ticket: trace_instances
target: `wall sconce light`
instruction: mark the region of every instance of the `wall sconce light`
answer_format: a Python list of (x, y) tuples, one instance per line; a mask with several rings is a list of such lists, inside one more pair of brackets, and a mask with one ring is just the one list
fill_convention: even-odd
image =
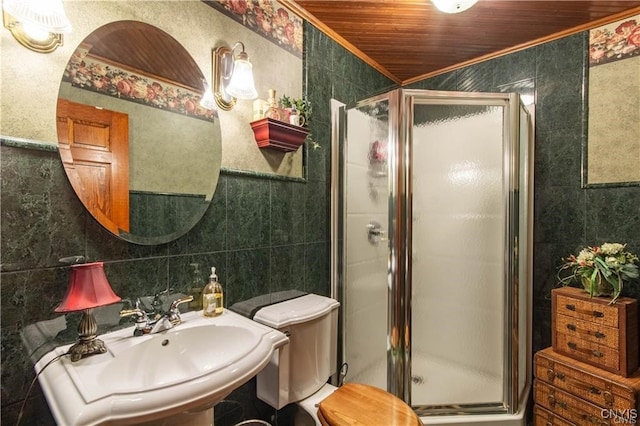
[(205, 109), (212, 110), (216, 109), (216, 104), (212, 90), (210, 86), (206, 80), (203, 82), (204, 86), (204, 91), (202, 97), (200, 101), (200, 105)]
[[(212, 76), (213, 84), (213, 93), (216, 103), (220, 109), (227, 111), (231, 110), (235, 104), (237, 99), (254, 99), (258, 96), (255, 86), (251, 64), (242, 42), (237, 42), (231, 49), (226, 46), (221, 46), (213, 50)], [(237, 56), (234, 56), (233, 51), (240, 46), (242, 50)]]
[(65, 13), (62, 0), (3, 0), (3, 21), (4, 25), (18, 42), (29, 49), (42, 53), (52, 52), (63, 43), (63, 33), (71, 32), (71, 25)]
[(445, 13), (459, 13), (464, 11), (472, 7), (478, 0), (431, 0), (437, 9)]
[(107, 352), (103, 341), (96, 338), (97, 324), (92, 312), (94, 308), (118, 302), (122, 299), (114, 293), (105, 275), (102, 262), (72, 265), (68, 288), (61, 304), (55, 308), (55, 312), (60, 313), (83, 311), (78, 328), (79, 341), (68, 350), (73, 362), (77, 361), (84, 357)]

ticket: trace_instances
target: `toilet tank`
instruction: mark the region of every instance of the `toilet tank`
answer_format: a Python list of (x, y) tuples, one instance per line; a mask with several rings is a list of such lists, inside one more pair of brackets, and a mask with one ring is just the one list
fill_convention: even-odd
[(279, 409), (290, 403), (304, 399), (318, 391), (336, 371), (338, 310), (339, 302), (333, 299), (313, 294), (309, 294), (297, 298), (267, 306), (257, 311), (253, 320), (281, 331), (289, 336), (289, 343), (274, 352), (269, 363), (257, 376), (257, 397), (274, 408)]

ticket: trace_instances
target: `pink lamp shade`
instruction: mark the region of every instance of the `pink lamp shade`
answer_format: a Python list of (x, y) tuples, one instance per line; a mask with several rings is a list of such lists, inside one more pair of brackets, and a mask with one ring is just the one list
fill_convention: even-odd
[(55, 312), (61, 313), (85, 310), (118, 302), (122, 299), (114, 293), (108, 281), (103, 268), (103, 262), (90, 263), (74, 265), (71, 268), (71, 273), (68, 287), (65, 296), (59, 306), (55, 308)]

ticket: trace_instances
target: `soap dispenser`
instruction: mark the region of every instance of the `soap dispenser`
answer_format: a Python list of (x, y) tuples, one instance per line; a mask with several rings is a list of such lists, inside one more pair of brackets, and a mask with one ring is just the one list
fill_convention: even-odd
[(193, 268), (192, 275), (192, 283), (189, 289), (188, 294), (192, 296), (193, 300), (189, 304), (189, 308), (193, 310), (198, 310), (202, 309), (202, 293), (204, 284), (204, 280), (202, 278), (200, 270), (200, 264), (196, 263), (189, 264)]
[(210, 317), (215, 317), (221, 315), (223, 312), (223, 290), (215, 272), (216, 268), (212, 266), (208, 284), (204, 288), (202, 293), (203, 311), (203, 316)]

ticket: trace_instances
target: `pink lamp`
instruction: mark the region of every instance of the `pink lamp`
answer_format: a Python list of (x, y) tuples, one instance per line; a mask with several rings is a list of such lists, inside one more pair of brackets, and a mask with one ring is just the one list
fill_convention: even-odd
[(79, 341), (69, 349), (72, 361), (79, 361), (82, 357), (106, 352), (106, 347), (103, 341), (96, 338), (97, 324), (92, 312), (93, 308), (118, 302), (122, 299), (114, 293), (105, 275), (102, 261), (93, 263), (81, 264), (71, 266), (71, 274), (67, 291), (61, 304), (55, 308), (55, 312), (62, 313), (80, 311), (84, 311), (78, 327)]

